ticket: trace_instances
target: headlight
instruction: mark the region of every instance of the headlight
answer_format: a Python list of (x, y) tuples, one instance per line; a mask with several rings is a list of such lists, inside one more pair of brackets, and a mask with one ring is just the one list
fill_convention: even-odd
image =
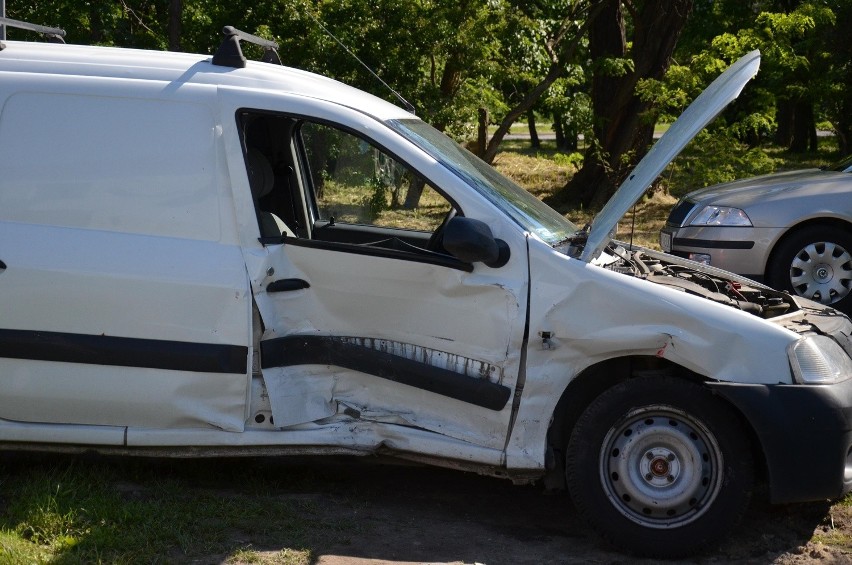
[(828, 384), (840, 382), (852, 377), (852, 360), (843, 348), (831, 338), (826, 336), (814, 336), (801, 339), (790, 346), (788, 352), (792, 369), (796, 380), (804, 384)]
[(710, 205), (712, 206), (705, 206), (695, 218), (690, 221), (690, 225), (697, 226), (753, 226), (745, 211), (737, 208)]

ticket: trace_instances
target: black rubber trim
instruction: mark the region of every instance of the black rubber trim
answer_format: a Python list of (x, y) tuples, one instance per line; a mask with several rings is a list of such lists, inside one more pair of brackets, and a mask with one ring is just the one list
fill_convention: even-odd
[(677, 246), (695, 248), (730, 249), (752, 249), (756, 243), (752, 241), (733, 241), (711, 240), (680, 238), (673, 238), (672, 247)]
[(289, 279), (282, 279), (271, 282), (266, 288), (267, 292), (283, 292), (292, 291), (310, 288), (310, 284), (306, 280), (295, 278), (291, 278)]
[(332, 336), (311, 336), (299, 335), (273, 339), (261, 342), (262, 367), (267, 368), (314, 364), (337, 366), (361, 372), (410, 386), (495, 411), (500, 411), (506, 406), (511, 394), (511, 388), (480, 378), (476, 378), (367, 347), (348, 342), (341, 338)]
[(286, 243), (289, 245), (362, 255), (388, 258), (435, 265), (468, 272), (472, 272), (474, 268), (472, 264), (464, 262), (447, 255), (422, 250), (418, 252), (391, 249), (361, 244), (353, 244), (294, 238), (289, 238)]
[[(708, 384), (712, 390), (732, 403), (752, 427), (766, 462), (771, 501), (776, 504), (813, 501), (838, 498), (852, 490), (852, 481), (845, 472), (852, 462), (852, 379), (833, 385), (763, 385), (714, 382)], [(804, 473), (802, 463), (807, 462)]]
[(5, 269), (7, 268), (6, 264), (2, 261), (0, 261), (0, 269)]
[(0, 357), (7, 358), (71, 363), (148, 368), (196, 372), (246, 374), (248, 366), (248, 350), (247, 346), (198, 343), (50, 332), (0, 329)]

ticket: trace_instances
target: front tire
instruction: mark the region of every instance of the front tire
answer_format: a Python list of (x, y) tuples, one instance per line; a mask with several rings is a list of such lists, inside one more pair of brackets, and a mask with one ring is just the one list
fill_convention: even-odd
[(747, 508), (753, 484), (753, 464), (749, 445), (734, 412), (702, 386), (678, 379), (666, 377), (644, 377), (625, 381), (606, 391), (591, 403), (574, 426), (566, 452), (566, 478), (571, 497), (582, 516), (587, 517), (606, 539), (615, 545), (639, 555), (666, 558), (678, 557), (699, 552), (728, 533), (739, 521)]

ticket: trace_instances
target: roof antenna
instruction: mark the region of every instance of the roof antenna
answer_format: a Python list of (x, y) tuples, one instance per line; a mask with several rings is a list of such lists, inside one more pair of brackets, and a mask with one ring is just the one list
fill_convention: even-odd
[(333, 34), (308, 10), (307, 13), (321, 28), (328, 35), (342, 48), (357, 61), (374, 77), (392, 93), (400, 102), (408, 112), (415, 115), (415, 107), (400, 94), (389, 85), (347, 47)]

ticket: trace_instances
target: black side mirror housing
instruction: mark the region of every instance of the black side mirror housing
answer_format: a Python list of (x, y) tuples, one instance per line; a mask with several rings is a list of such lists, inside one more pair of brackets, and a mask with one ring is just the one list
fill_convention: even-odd
[(460, 216), (456, 216), (450, 220), (444, 228), (443, 241), (444, 249), (458, 259), (468, 263), (481, 262), (492, 268), (500, 268), (508, 262), (510, 255), (510, 250), (508, 245), (505, 241), (495, 238), (489, 226), (480, 220)]

